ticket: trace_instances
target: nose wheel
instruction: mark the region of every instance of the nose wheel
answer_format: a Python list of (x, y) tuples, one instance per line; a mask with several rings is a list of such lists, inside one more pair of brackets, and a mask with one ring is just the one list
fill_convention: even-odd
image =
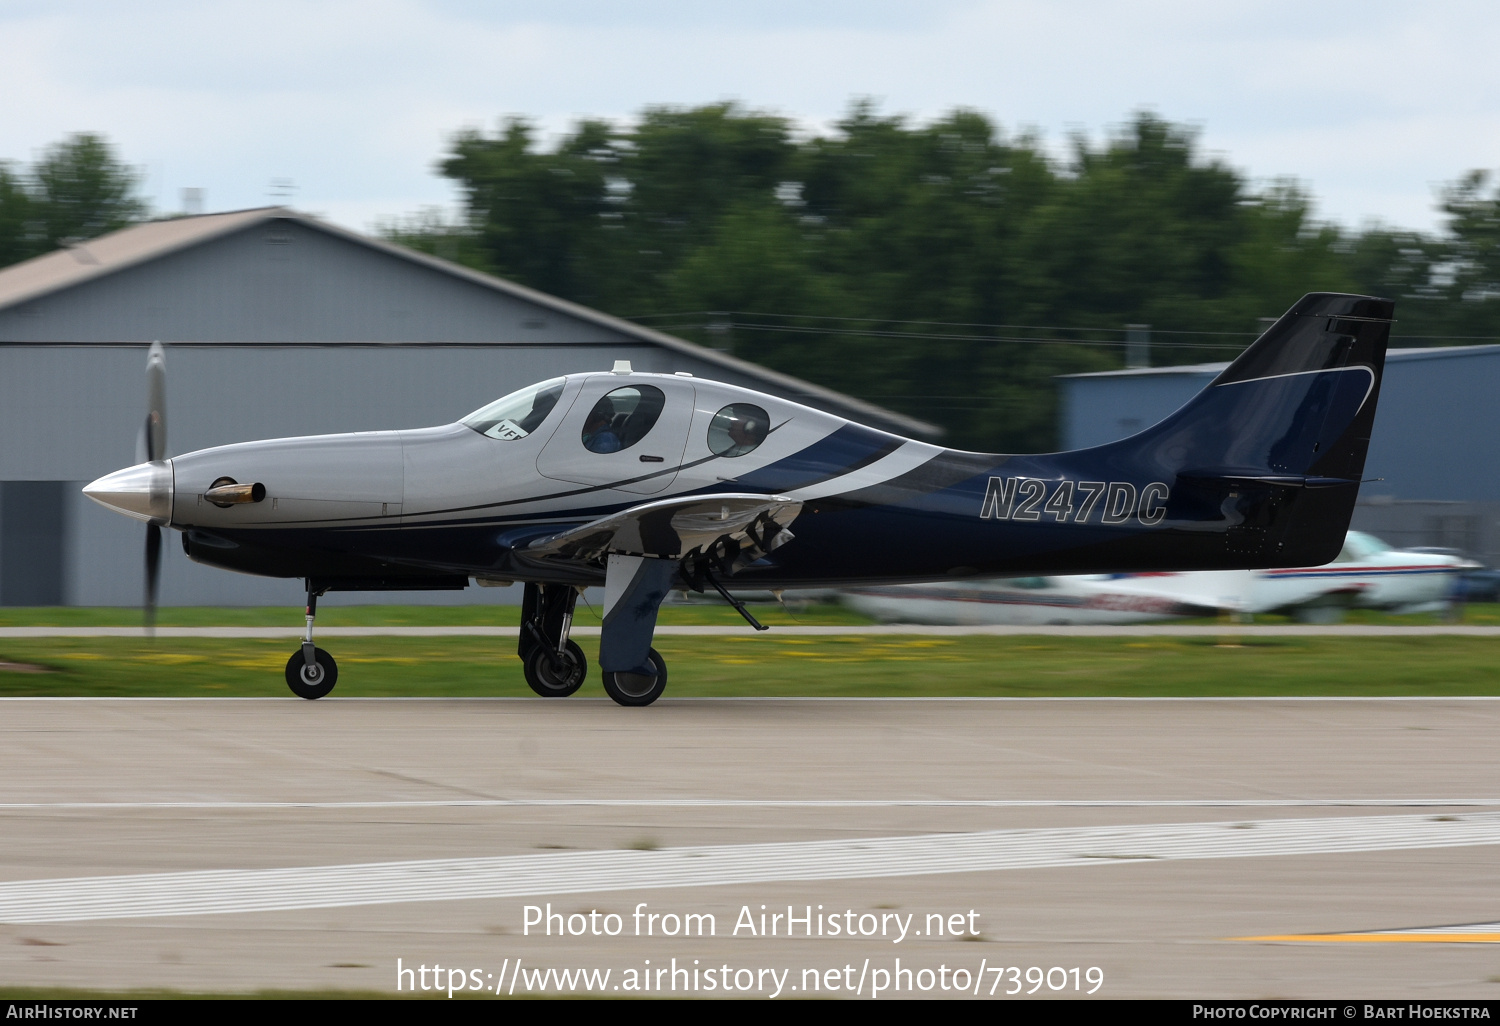
[(335, 659), (325, 651), (314, 646), (312, 635), (318, 598), (321, 592), (313, 589), (313, 582), (309, 580), (305, 615), (306, 631), (301, 647), (290, 657), (286, 666), (285, 677), (290, 690), (300, 698), (311, 700), (322, 698), (332, 691), (337, 680), (338, 671)]
[(322, 698), (332, 691), (337, 680), (338, 671), (335, 659), (324, 650), (315, 647), (313, 664), (309, 665), (302, 650), (295, 651), (288, 661), (285, 672), (286, 681), (291, 691), (300, 698), (311, 700)]

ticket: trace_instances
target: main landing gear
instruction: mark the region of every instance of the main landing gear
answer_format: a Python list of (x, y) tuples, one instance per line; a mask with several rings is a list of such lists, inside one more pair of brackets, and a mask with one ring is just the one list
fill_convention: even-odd
[(586, 678), (588, 666), (582, 649), (569, 638), (578, 591), (572, 586), (527, 583), (524, 590), (518, 653), (522, 660), (525, 679), (534, 692), (544, 697), (567, 697), (578, 691)]
[(337, 664), (327, 652), (314, 646), (312, 635), (319, 592), (308, 590), (306, 611), (306, 632), (300, 649), (289, 658), (285, 671), (286, 681), (291, 691), (299, 697), (310, 700), (322, 698), (333, 690), (338, 676)]
[[(664, 692), (668, 678), (665, 660), (650, 644), (660, 601), (665, 597), (675, 565), (672, 561), (610, 555), (608, 564), (604, 621), (601, 637), (600, 658), (604, 691), (619, 705), (635, 707), (650, 705)], [(524, 592), (518, 653), (523, 663), (525, 679), (534, 692), (545, 697), (565, 697), (578, 692), (589, 670), (581, 648), (568, 638), (578, 591), (574, 586), (527, 583)]]
[(605, 671), (602, 676), (604, 688), (609, 697), (622, 706), (646, 706), (655, 701), (665, 690), (668, 675), (665, 661), (655, 649), (651, 648), (648, 653), (646, 666), (641, 668), (650, 672), (632, 671)]

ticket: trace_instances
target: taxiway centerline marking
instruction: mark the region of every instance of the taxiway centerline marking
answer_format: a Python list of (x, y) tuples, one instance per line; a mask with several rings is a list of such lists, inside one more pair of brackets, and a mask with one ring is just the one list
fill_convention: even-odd
[(0, 882), (0, 923), (29, 923), (272, 911), (401, 903), (778, 882), (893, 877), (1040, 868), (1099, 866), (1152, 861), (1365, 852), (1500, 844), (1500, 813), (1484, 813), (1461, 817), (1383, 816), (1013, 830), (806, 842), (687, 847), (653, 851), (597, 851), (251, 870), (222, 870)]

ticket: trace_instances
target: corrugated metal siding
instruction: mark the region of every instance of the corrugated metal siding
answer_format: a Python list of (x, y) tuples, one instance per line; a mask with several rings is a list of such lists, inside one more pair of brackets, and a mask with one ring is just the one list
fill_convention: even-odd
[(1067, 450), (1091, 447), (1129, 436), (1164, 419), (1198, 393), (1214, 376), (1213, 372), (1111, 377), (1079, 377), (1058, 379), (1062, 390), (1062, 447)]
[[(1364, 484), (1361, 495), (1405, 499), (1474, 502), (1500, 502), (1500, 346), (1478, 346), (1467, 349), (1394, 351), (1388, 358), (1365, 477), (1385, 479)], [(1161, 420), (1209, 383), (1213, 372), (1138, 375), (1128, 373), (1061, 379), (1064, 447), (1080, 448), (1116, 440)]]
[(1366, 471), (1366, 478), (1385, 477), (1385, 482), (1365, 484), (1363, 495), (1389, 495), (1404, 499), (1437, 499), (1455, 501), (1500, 501), (1500, 347), (1485, 346), (1468, 353), (1448, 351), (1428, 358), (1396, 357), (1387, 364)]

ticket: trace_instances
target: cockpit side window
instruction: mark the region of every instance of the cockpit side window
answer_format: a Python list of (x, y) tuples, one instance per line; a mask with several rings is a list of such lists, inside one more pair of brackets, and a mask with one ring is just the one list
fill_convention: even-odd
[(555, 407), (562, 393), (565, 382), (565, 378), (555, 378), (514, 392), (463, 418), (461, 422), (487, 437), (508, 441), (526, 437), (541, 426)]
[(716, 455), (727, 458), (742, 456), (754, 451), (764, 440), (769, 430), (769, 416), (763, 408), (750, 403), (736, 403), (724, 407), (714, 416), (708, 428), (707, 441), (709, 449)]
[(600, 399), (589, 412), (581, 433), (582, 445), (591, 452), (607, 454), (629, 449), (647, 435), (656, 423), (665, 405), (665, 394), (655, 386), (640, 384), (615, 389)]
[(1390, 546), (1374, 536), (1358, 531), (1350, 531), (1347, 535), (1345, 544), (1335, 562), (1358, 562), (1371, 559), (1388, 550)]

